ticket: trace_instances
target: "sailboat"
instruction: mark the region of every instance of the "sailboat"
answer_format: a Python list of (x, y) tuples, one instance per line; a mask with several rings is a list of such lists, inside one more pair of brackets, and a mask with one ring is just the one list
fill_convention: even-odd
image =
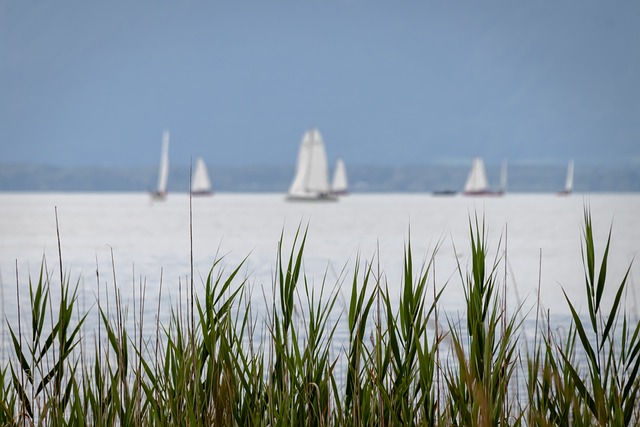
[(471, 169), (464, 187), (464, 194), (473, 196), (484, 195), (502, 195), (506, 189), (506, 163), (503, 163), (501, 171), (501, 188), (498, 192), (492, 191), (489, 188), (484, 162), (481, 158), (478, 157), (473, 159)]
[(500, 195), (504, 195), (507, 191), (507, 164), (506, 160), (504, 160), (501, 165), (500, 178), (500, 186), (498, 192)]
[(331, 193), (335, 195), (346, 195), (348, 192), (348, 181), (345, 163), (342, 159), (338, 159), (335, 167), (331, 189)]
[(473, 159), (471, 169), (464, 187), (464, 195), (485, 195), (489, 193), (489, 189), (483, 160), (478, 157)]
[(567, 172), (564, 190), (561, 191), (557, 194), (562, 195), (568, 195), (572, 193), (573, 189), (574, 164), (573, 160), (570, 160), (567, 167)]
[(211, 187), (212, 188), (208, 173), (207, 168), (204, 161), (201, 157), (197, 157), (195, 164), (195, 167), (193, 171), (191, 183), (191, 194), (195, 196), (202, 195), (212, 195)]
[(330, 201), (337, 200), (337, 197), (331, 194), (328, 177), (328, 166), (326, 153), (322, 136), (316, 128), (306, 131), (303, 137), (298, 154), (296, 168), (296, 173), (288, 192), (287, 199), (294, 201)]
[(169, 168), (169, 159), (168, 155), (169, 145), (169, 131), (163, 131), (161, 154), (159, 169), (157, 189), (151, 193), (151, 197), (155, 200), (165, 200), (167, 193), (167, 187)]

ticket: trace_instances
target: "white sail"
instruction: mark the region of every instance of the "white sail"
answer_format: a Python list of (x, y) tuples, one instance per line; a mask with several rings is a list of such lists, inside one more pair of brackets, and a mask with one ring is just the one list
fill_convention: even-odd
[(507, 192), (507, 179), (508, 181), (507, 174), (507, 164), (506, 160), (504, 160), (501, 165), (500, 181), (499, 194), (503, 194)]
[(310, 130), (304, 133), (301, 143), (297, 158), (296, 169), (296, 173), (289, 190), (289, 195), (292, 196), (305, 194), (306, 190), (306, 185), (307, 173), (311, 154), (312, 134)]
[(191, 186), (191, 190), (192, 194), (211, 194), (211, 182), (209, 178), (208, 171), (203, 159), (199, 156), (196, 160), (195, 167), (193, 172)]
[(474, 158), (472, 163), (472, 167), (467, 179), (464, 189), (464, 192), (468, 194), (480, 194), (488, 192), (488, 182), (486, 176), (485, 168), (483, 160), (480, 158)]
[(168, 130), (163, 132), (161, 154), (159, 168), (157, 187), (156, 191), (152, 192), (152, 196), (157, 199), (162, 199), (166, 197), (167, 189), (168, 178), (169, 168), (169, 158), (168, 154), (169, 146), (169, 134)]
[(329, 195), (330, 190), (328, 176), (328, 163), (323, 139), (320, 133), (317, 129), (313, 129), (306, 132), (303, 137), (298, 155), (296, 167), (296, 173), (288, 192), (288, 199), (332, 199)]
[(332, 184), (332, 192), (335, 194), (345, 194), (348, 190), (348, 180), (347, 176), (345, 163), (342, 159), (338, 159), (336, 163)]
[(162, 147), (157, 189), (158, 193), (166, 193), (167, 185), (168, 181), (169, 163), (168, 151), (169, 147), (169, 142), (170, 136), (168, 131), (163, 132)]
[(565, 190), (563, 190), (567, 193), (571, 193), (573, 188), (573, 180), (574, 168), (574, 164), (573, 160), (570, 160), (568, 164), (567, 170), (567, 174), (565, 184)]
[(328, 163), (323, 139), (320, 133), (316, 128), (312, 132), (312, 141), (308, 165), (306, 185), (307, 191), (315, 192), (320, 194), (329, 192), (328, 167)]

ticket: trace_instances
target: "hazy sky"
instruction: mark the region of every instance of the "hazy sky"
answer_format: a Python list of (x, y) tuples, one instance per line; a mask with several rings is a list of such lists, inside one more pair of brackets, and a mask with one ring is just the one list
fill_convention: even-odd
[(330, 162), (342, 156), (348, 164), (415, 164), (462, 161), (479, 154), (494, 163), (504, 158), (514, 162), (611, 161), (640, 163), (640, 1), (453, 1), (405, 0), (146, 1), (26, 1), (0, 0), (0, 163), (115, 166), (150, 165), (158, 162), (163, 129), (171, 130), (171, 163), (188, 165), (190, 156), (202, 156), (211, 165), (293, 164), (304, 130), (316, 125), (323, 134)]

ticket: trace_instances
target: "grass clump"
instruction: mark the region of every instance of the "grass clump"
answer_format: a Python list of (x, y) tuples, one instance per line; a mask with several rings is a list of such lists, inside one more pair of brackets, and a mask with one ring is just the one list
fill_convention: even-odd
[(449, 365), (446, 377), (449, 394), (448, 407), (453, 423), (461, 425), (513, 425), (518, 423), (521, 415), (509, 405), (511, 395), (514, 391), (510, 388), (512, 375), (517, 366), (517, 349), (518, 331), (520, 324), (517, 320), (518, 310), (510, 314), (506, 311), (505, 294), (499, 295), (499, 259), (489, 262), (484, 223), (480, 224), (476, 216), (475, 223), (470, 223), (471, 247), (471, 271), (463, 278), (466, 307), (466, 331), (449, 321), (453, 351), (455, 362)]
[[(191, 286), (177, 304), (173, 304), (167, 325), (156, 321), (154, 334), (145, 333), (145, 287), (140, 284), (132, 321), (115, 281), (110, 297), (116, 307), (100, 299), (89, 312), (80, 313), (76, 286), (61, 274), (59, 297), (52, 296), (51, 279), (43, 263), (37, 282), (29, 282), (28, 317), (18, 313), (17, 324), (10, 324), (12, 356), (0, 370), (0, 425), (187, 425), (305, 425), (309, 426), (416, 425), (462, 426), (507, 425), (545, 426), (550, 425), (636, 425), (640, 420), (640, 324), (625, 312), (622, 302), (630, 273), (613, 286), (614, 301), (607, 310), (602, 299), (610, 285), (607, 275), (610, 234), (601, 259), (597, 261), (591, 216), (586, 208), (582, 245), (588, 313), (582, 317), (565, 293), (571, 319), (566, 335), (552, 330), (550, 319), (537, 306), (535, 335), (531, 343), (524, 338), (521, 307), (507, 310), (506, 237), (495, 250), (490, 250), (484, 222), (476, 217), (469, 221), (471, 255), (468, 268), (457, 262), (466, 308), (461, 314), (442, 310), (440, 299), (444, 288), (452, 283), (438, 284), (435, 274), (436, 248), (417, 269), (410, 240), (405, 246), (400, 284), (390, 287), (381, 268), (357, 258), (347, 286), (345, 276), (333, 287), (328, 285), (326, 275), (315, 282), (303, 272), (307, 232), (299, 229), (289, 251), (278, 245), (272, 301), (261, 309), (251, 306), (251, 285), (240, 275), (244, 262), (228, 272), (217, 259), (205, 279), (199, 297)], [(95, 310), (99, 319), (92, 351), (86, 317)], [(350, 291), (345, 308), (339, 305), (340, 286)]]
[[(546, 419), (558, 425), (588, 425), (621, 426), (637, 425), (640, 421), (640, 407), (639, 403), (640, 381), (638, 374), (640, 367), (640, 321), (632, 319), (622, 307), (621, 303), (629, 277), (630, 265), (620, 283), (614, 283), (613, 291), (614, 299), (610, 309), (606, 310), (602, 304), (602, 297), (611, 285), (607, 279), (607, 268), (611, 238), (610, 230), (599, 266), (595, 256), (596, 249), (590, 212), (585, 208), (582, 248), (585, 278), (585, 289), (588, 311), (586, 317), (580, 315), (566, 293), (564, 293), (571, 315), (572, 321), (566, 337), (559, 337), (549, 333), (543, 337), (543, 350), (537, 350), (529, 359), (529, 378), (532, 402), (529, 417), (531, 424), (546, 425)], [(577, 362), (576, 354), (583, 356)]]

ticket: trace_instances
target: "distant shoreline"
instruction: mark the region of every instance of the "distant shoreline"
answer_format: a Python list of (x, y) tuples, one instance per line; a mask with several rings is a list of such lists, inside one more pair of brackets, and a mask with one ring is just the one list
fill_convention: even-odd
[[(67, 166), (25, 165), (0, 165), (0, 191), (7, 192), (25, 191), (98, 192), (142, 192), (152, 190), (157, 179), (157, 167), (153, 165), (142, 167)], [(351, 191), (363, 193), (376, 192), (402, 192), (415, 193), (448, 190), (461, 191), (468, 172), (468, 165), (423, 165), (389, 166), (351, 165), (347, 164)], [(286, 192), (294, 173), (293, 166), (221, 166), (210, 165), (210, 174), (215, 192)], [(629, 165), (582, 165), (577, 162), (575, 170), (575, 192), (640, 192), (640, 167)], [(557, 192), (564, 185), (565, 165), (509, 164), (508, 192)], [(168, 187), (169, 192), (188, 192), (189, 166), (171, 166)], [(487, 173), (491, 187), (498, 187), (499, 164), (487, 164)]]

